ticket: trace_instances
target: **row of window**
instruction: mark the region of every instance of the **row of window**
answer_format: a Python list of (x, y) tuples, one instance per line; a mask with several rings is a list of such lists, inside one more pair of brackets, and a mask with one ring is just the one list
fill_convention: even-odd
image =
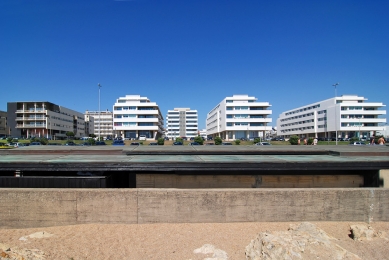
[(297, 116), (295, 116), (279, 120), (282, 122), (296, 119), (305, 117), (309, 116), (313, 116), (315, 114), (312, 112), (310, 113), (304, 114)]
[(313, 123), (314, 121), (314, 119), (309, 119), (311, 120), (306, 120), (292, 123), (286, 124), (281, 125), (281, 127), (285, 127), (295, 125), (309, 123)]
[(262, 115), (256, 115), (240, 114), (235, 114), (233, 115), (228, 114), (227, 113), (226, 118), (232, 119), (231, 118), (237, 119), (248, 118), (266, 118)]
[(244, 102), (253, 103), (256, 101), (254, 100), (243, 100), (245, 101), (241, 100), (234, 100), (236, 101), (232, 100), (226, 100), (226, 103), (240, 102), (240, 103)]
[(301, 131), (305, 130), (314, 129), (314, 126), (308, 126), (306, 127), (294, 128), (281, 130), (282, 133), (297, 131)]
[(314, 105), (309, 107), (299, 109), (289, 112), (285, 113), (285, 116), (287, 116), (291, 114), (299, 113), (305, 111), (313, 109), (320, 107), (320, 104), (316, 104), (318, 105)]
[(227, 122), (226, 125), (227, 127), (236, 126), (262, 126), (266, 125), (264, 123), (252, 122), (251, 123), (245, 122)]
[(119, 106), (115, 107), (114, 108), (115, 111), (130, 110), (157, 110), (157, 108), (155, 107), (143, 107), (129, 106), (117, 107)]
[(228, 106), (227, 105), (226, 110), (266, 110), (262, 107), (253, 107), (249, 106), (251, 107), (247, 106)]
[(115, 121), (114, 126), (122, 126), (126, 127), (135, 126), (154, 126), (154, 123), (150, 122), (116, 122)]

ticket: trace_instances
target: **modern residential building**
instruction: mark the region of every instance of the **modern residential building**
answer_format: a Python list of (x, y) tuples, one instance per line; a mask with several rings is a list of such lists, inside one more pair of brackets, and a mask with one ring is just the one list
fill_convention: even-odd
[(258, 137), (265, 137), (265, 133), (271, 130), (273, 128), (268, 124), (272, 122), (271, 116), (272, 112), (270, 109), (271, 105), (267, 102), (258, 102), (257, 98), (246, 95), (234, 95), (231, 97), (227, 97), (216, 106), (207, 114), (206, 125), (207, 136), (211, 136), (214, 137), (219, 136), (223, 139), (228, 140), (232, 140), (244, 138), (250, 139)]
[(7, 120), (7, 112), (5, 111), (0, 111), (0, 137), (10, 136), (10, 128), (8, 127)]
[(151, 102), (147, 97), (142, 97), (139, 95), (127, 95), (124, 97), (119, 97), (113, 107), (113, 127), (114, 137), (120, 137), (128, 139), (136, 139), (140, 136), (144, 136), (148, 139), (156, 139), (162, 136), (164, 130), (163, 125), (163, 117), (158, 106), (155, 102)]
[(386, 114), (385, 105), (380, 102), (369, 103), (364, 97), (353, 95), (343, 95), (340, 97), (336, 97), (286, 111), (280, 114), (277, 120), (277, 131), (280, 136), (288, 137), (295, 135), (302, 137), (316, 137), (335, 138), (337, 133), (338, 138), (349, 138), (353, 137), (366, 138), (375, 135), (376, 131), (384, 129), (380, 124), (386, 123), (386, 118), (381, 117)]
[(82, 113), (45, 101), (29, 101), (25, 102), (7, 102), (7, 110), (8, 124), (10, 128), (10, 132), (13, 137), (45, 137), (49, 139), (62, 139), (67, 138), (66, 133), (69, 132), (73, 132), (75, 137), (80, 137), (85, 136), (85, 123), (84, 116)]
[(95, 118), (94, 119), (93, 132), (90, 133), (93, 133), (97, 137), (101, 137), (105, 138), (112, 137), (113, 133), (113, 114), (111, 111), (105, 110), (107, 111), (86, 111), (85, 114), (86, 116)]
[[(89, 137), (90, 134), (94, 134), (94, 125), (95, 125), (94, 121), (94, 117), (91, 115), (87, 114), (88, 111), (86, 111), (85, 118), (85, 137)], [(111, 133), (112, 135), (112, 130)]]
[(198, 114), (197, 110), (192, 110), (189, 108), (174, 108), (174, 110), (168, 110), (166, 117), (166, 131), (165, 136), (170, 138), (185, 137), (194, 137), (198, 135)]

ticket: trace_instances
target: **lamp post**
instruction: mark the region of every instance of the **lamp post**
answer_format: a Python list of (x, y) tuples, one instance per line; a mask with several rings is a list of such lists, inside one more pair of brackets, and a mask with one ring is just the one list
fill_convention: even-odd
[(337, 103), (336, 99), (337, 95), (337, 91), (336, 88), (338, 84), (339, 86), (339, 83), (336, 83), (332, 85), (335, 87), (335, 126), (336, 138), (335, 136), (336, 141), (336, 145), (338, 144), (338, 140), (336, 139), (338, 139), (337, 130), (338, 125), (337, 124), (337, 105), (336, 107)]
[(98, 105), (99, 113), (99, 121), (98, 128), (99, 126), (98, 137), (98, 141), (100, 141), (101, 124), (100, 116), (101, 112), (100, 107), (100, 91), (101, 87), (100, 83), (98, 83), (99, 93), (98, 102), (99, 100), (99, 107)]

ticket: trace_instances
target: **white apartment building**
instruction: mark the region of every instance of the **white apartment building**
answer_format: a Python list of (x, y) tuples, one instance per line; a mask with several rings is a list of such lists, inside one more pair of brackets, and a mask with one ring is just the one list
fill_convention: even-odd
[(174, 139), (178, 137), (196, 137), (198, 134), (198, 114), (197, 110), (192, 110), (189, 108), (174, 108), (174, 110), (168, 110), (166, 117), (166, 131), (165, 136)]
[(111, 111), (105, 110), (107, 111), (86, 111), (85, 114), (86, 116), (95, 118), (94, 119), (93, 131), (92, 133), (98, 137), (104, 137), (102, 138), (112, 137), (113, 133), (113, 114)]
[(265, 137), (265, 133), (271, 130), (273, 128), (268, 124), (272, 122), (271, 116), (272, 112), (270, 109), (271, 105), (267, 102), (258, 102), (257, 98), (246, 95), (234, 95), (231, 97), (227, 97), (223, 100), (207, 114), (206, 127), (207, 136), (211, 136), (214, 137), (219, 136), (223, 139), (228, 140), (234, 140), (244, 138), (249, 139), (259, 137)]
[(343, 95), (340, 97), (336, 97), (286, 111), (280, 114), (277, 120), (277, 131), (280, 136), (288, 137), (295, 135), (302, 137), (318, 137), (335, 138), (337, 133), (338, 138), (349, 138), (353, 137), (368, 138), (376, 134), (376, 131), (380, 131), (384, 128), (378, 124), (386, 123), (386, 118), (380, 117), (386, 114), (386, 110), (381, 109), (386, 106), (379, 102), (366, 102), (366, 98), (355, 95)]
[(158, 106), (155, 102), (151, 102), (147, 97), (142, 97), (139, 95), (127, 95), (124, 97), (119, 97), (113, 107), (113, 129), (114, 137), (120, 137), (128, 139), (138, 139), (140, 135), (144, 135), (148, 139), (156, 139), (162, 136), (163, 130), (163, 117)]
[(81, 113), (55, 104), (45, 101), (30, 101), (26, 102), (7, 102), (7, 116), (11, 134), (14, 137), (45, 137), (49, 139), (63, 139), (67, 138), (66, 133), (69, 132), (73, 132), (75, 137), (81, 137), (85, 136), (85, 124), (84, 115)]

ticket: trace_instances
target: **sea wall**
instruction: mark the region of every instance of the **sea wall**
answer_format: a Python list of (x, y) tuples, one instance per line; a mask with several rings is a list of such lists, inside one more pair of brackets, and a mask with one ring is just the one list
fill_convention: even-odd
[(389, 189), (379, 188), (351, 188), (311, 189), (10, 189), (0, 189), (0, 200), (2, 204), (0, 214), (0, 228), (21, 228), (96, 223), (120, 223), (124, 224), (165, 223), (191, 223), (206, 222), (210, 223), (243, 222), (308, 221), (360, 221), (364, 222), (383, 221), (389, 221)]

